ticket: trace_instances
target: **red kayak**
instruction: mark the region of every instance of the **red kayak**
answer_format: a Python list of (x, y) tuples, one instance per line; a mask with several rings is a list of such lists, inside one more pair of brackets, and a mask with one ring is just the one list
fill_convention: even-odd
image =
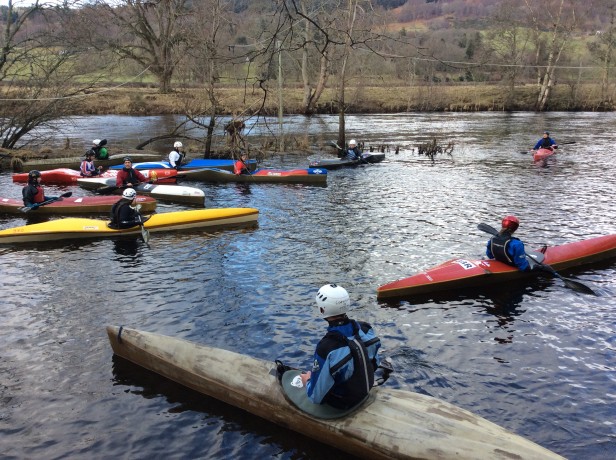
[[(114, 195), (110, 196), (69, 197), (55, 202), (50, 203), (28, 212), (29, 215), (42, 214), (78, 214), (101, 213), (107, 213), (111, 211), (111, 207), (121, 198), (117, 196)], [(22, 214), (21, 208), (25, 206), (22, 200), (6, 198), (0, 198), (0, 213)], [(148, 196), (137, 196), (137, 203), (141, 205), (141, 212), (153, 212), (156, 208), (157, 201), (153, 198)]]
[[(44, 185), (77, 185), (77, 180), (84, 178), (79, 171), (67, 168), (59, 168), (41, 172), (41, 183)], [(146, 176), (146, 178), (154, 180), (157, 183), (176, 183), (176, 179), (177, 171), (173, 169), (160, 169), (146, 170), (139, 171)], [(28, 173), (20, 173), (12, 175), (13, 183), (27, 183), (28, 179)], [(106, 178), (113, 178), (117, 176), (118, 170), (108, 170), (99, 175), (93, 177)]]
[(534, 162), (538, 162), (544, 160), (553, 155), (556, 153), (556, 149), (549, 149), (541, 148), (539, 149), (533, 153), (533, 158)]
[[(516, 268), (498, 261), (486, 259), (482, 260), (452, 259), (442, 264), (410, 277), (377, 287), (377, 299), (400, 298), (407, 298), (417, 295), (432, 294), (448, 290), (486, 286), (537, 275), (532, 273), (521, 272)], [(545, 250), (543, 263), (549, 265), (555, 270), (559, 270), (595, 262), (616, 256), (616, 234), (550, 247)]]

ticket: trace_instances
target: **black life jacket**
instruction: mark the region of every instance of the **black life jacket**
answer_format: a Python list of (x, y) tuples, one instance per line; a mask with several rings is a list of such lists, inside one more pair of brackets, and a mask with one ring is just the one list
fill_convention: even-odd
[(116, 229), (129, 228), (134, 226), (137, 224), (132, 220), (122, 220), (121, 215), (123, 212), (123, 207), (126, 206), (130, 207), (131, 201), (126, 199), (122, 198), (112, 206), (110, 216), (110, 223), (107, 225), (111, 228)]
[(540, 147), (546, 149), (550, 149), (551, 147), (551, 140), (548, 136), (548, 138), (542, 138)]
[(490, 249), (495, 259), (504, 263), (511, 265), (515, 265), (508, 252), (508, 246), (511, 240), (515, 238), (508, 232), (503, 232), (491, 238), (490, 243)]
[(332, 375), (346, 364), (352, 358), (354, 370), (351, 378), (341, 384), (336, 385), (335, 391), (330, 391), (323, 401), (333, 407), (343, 409), (347, 409), (355, 406), (365, 399), (374, 384), (374, 375), (375, 369), (371, 359), (370, 359), (366, 345), (370, 345), (375, 342), (379, 341), (378, 336), (371, 340), (369, 344), (364, 344), (359, 335), (359, 327), (356, 321), (352, 321), (354, 337), (351, 340), (338, 331), (329, 331), (325, 336), (344, 343), (350, 350), (350, 356), (338, 363), (330, 369)]

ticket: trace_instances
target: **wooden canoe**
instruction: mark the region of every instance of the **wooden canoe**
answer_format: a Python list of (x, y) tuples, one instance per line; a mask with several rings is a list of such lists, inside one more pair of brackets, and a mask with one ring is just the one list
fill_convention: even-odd
[[(475, 260), (458, 258), (450, 260), (415, 275), (382, 285), (377, 288), (377, 299), (410, 298), (416, 295), (424, 295), (465, 288), (472, 288), (495, 285), (499, 283), (536, 276), (536, 273), (522, 272), (516, 268), (498, 261), (486, 259)], [(549, 265), (556, 270), (560, 270), (591, 263), (614, 257), (616, 257), (616, 234), (545, 248), (543, 263)]]
[[(106, 196), (70, 197), (42, 206), (35, 210), (30, 211), (30, 215), (51, 214), (55, 215), (74, 214), (110, 213), (112, 206), (120, 199), (117, 195)], [(0, 212), (4, 213), (19, 214), (23, 214), (20, 209), (24, 206), (23, 200), (12, 199), (8, 198), (0, 198)], [(137, 203), (141, 205), (141, 213), (149, 213), (155, 211), (157, 202), (154, 198), (147, 196), (137, 196)]]
[[(137, 226), (122, 230), (112, 229), (107, 226), (108, 221), (82, 218), (65, 218), (42, 223), (28, 225), (0, 230), (0, 244), (9, 243), (23, 243), (72, 239), (110, 237), (141, 234), (141, 227)], [(208, 209), (172, 212), (152, 215), (150, 219), (145, 222), (144, 227), (152, 233), (156, 232), (234, 227), (254, 224), (258, 217), (258, 210), (254, 208), (221, 208), (217, 209)]]
[(264, 361), (236, 353), (166, 336), (108, 325), (107, 332), (113, 351), (116, 355), (192, 389), (242, 409), (252, 414), (362, 458), (375, 459), (507, 459), (563, 459), (556, 454), (468, 411), (432, 397), (411, 392), (380, 387), (373, 389), (367, 401), (357, 410), (344, 418), (328, 420), (314, 418), (297, 409), (287, 401), (277, 380), (274, 362)]
[[(49, 158), (29, 159), (22, 162), (19, 171), (39, 170), (40, 171), (61, 168), (79, 169), (84, 156), (75, 156), (77, 157), (53, 158)], [(108, 160), (94, 160), (97, 166), (109, 167), (115, 165), (122, 165), (124, 157), (129, 156), (135, 161), (148, 161), (160, 158), (160, 154), (156, 153), (134, 153), (126, 153), (110, 155)], [(10, 165), (8, 158), (4, 158), (3, 163)], [(18, 157), (18, 153), (13, 156)]]

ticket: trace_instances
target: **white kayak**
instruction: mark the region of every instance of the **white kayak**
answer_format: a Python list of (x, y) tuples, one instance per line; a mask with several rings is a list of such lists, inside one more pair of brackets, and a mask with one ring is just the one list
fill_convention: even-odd
[(533, 459), (562, 459), (562, 457), (471, 412), (432, 397), (407, 391), (379, 387), (372, 389), (366, 401), (350, 415), (335, 419), (317, 419), (298, 409), (286, 399), (277, 378), (276, 363), (167, 336), (116, 326), (107, 326), (107, 334), (115, 354), (134, 363), (192, 389), (242, 409), (252, 414), (362, 458), (377, 459), (488, 459), (492, 460)]
[[(133, 187), (139, 195), (151, 196), (159, 200), (186, 203), (200, 205), (204, 206), (205, 196), (203, 190), (193, 187), (175, 185), (155, 184), (143, 183)], [(116, 178), (86, 178), (77, 180), (78, 185), (86, 189), (95, 191), (95, 193), (106, 194), (121, 194), (126, 187), (116, 187)]]

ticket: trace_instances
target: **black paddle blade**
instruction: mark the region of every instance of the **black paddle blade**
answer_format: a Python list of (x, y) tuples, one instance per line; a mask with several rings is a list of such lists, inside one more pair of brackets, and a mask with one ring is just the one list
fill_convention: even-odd
[(598, 296), (599, 295), (588, 286), (582, 283), (569, 279), (563, 279), (563, 280), (567, 286), (582, 293)]
[(107, 187), (102, 187), (95, 190), (94, 189), (94, 193), (99, 194), (111, 194), (121, 187), (113, 186), (105, 186)]
[(493, 227), (489, 225), (484, 223), (479, 223), (481, 224), (478, 224), (477, 228), (482, 231), (493, 235), (496, 235), (500, 232)]
[(72, 196), (72, 192), (70, 191), (68, 192), (67, 192), (61, 195), (61, 197), (67, 198)]
[(564, 277), (560, 277), (566, 286), (573, 290), (583, 293), (597, 296), (599, 295), (595, 292), (588, 286), (580, 282), (575, 281)]

